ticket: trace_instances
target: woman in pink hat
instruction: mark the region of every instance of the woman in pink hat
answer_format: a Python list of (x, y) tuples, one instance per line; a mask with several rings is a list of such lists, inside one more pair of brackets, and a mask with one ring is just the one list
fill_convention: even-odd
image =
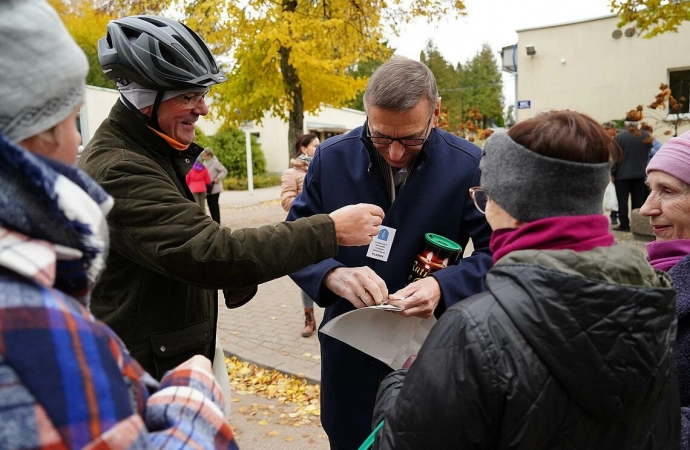
[(673, 138), (660, 148), (647, 167), (647, 183), (652, 191), (639, 212), (644, 216), (649, 217), (656, 237), (655, 241), (647, 244), (648, 257), (653, 267), (669, 273), (677, 290), (676, 311), (678, 322), (675, 357), (681, 406), (682, 432), (681, 449), (690, 449), (690, 131), (680, 136)]

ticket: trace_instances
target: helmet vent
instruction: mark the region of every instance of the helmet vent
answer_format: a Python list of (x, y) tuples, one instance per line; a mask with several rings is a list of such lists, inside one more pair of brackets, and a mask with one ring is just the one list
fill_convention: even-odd
[(122, 32), (130, 41), (134, 41), (137, 38), (142, 34), (141, 31), (137, 30), (124, 26), (121, 27)]
[(181, 67), (187, 67), (188, 63), (187, 61), (182, 60), (178, 57), (165, 46), (161, 45), (159, 50), (160, 52), (160, 57), (167, 62), (174, 66)]
[[(193, 58), (195, 53), (194, 49), (183, 39), (179, 36), (177, 35), (172, 36), (174, 37), (177, 43), (181, 47), (182, 47), (183, 51), (185, 51)], [(175, 47), (176, 45), (175, 43), (171, 44)]]
[(149, 16), (138, 16), (138, 18), (142, 20), (160, 28), (164, 28), (170, 26), (166, 23), (156, 19), (155, 17)]

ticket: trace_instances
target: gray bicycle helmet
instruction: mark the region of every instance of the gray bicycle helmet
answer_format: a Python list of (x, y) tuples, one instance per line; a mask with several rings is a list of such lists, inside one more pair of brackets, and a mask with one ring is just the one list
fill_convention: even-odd
[(113, 20), (108, 23), (106, 36), (98, 41), (98, 56), (102, 69), (108, 78), (124, 84), (133, 81), (145, 87), (158, 91), (180, 90), (190, 88), (205, 88), (227, 80), (207, 46), (197, 34), (186, 26), (174, 20), (159, 16), (140, 15)]

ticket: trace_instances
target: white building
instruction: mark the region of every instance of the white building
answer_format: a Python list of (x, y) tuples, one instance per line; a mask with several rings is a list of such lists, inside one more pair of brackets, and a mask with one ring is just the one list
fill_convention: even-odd
[[(677, 33), (666, 33), (650, 39), (645, 38), (631, 25), (617, 29), (618, 17), (613, 15), (584, 21), (518, 30), (518, 44), (503, 49), (504, 70), (516, 70), (517, 121), (525, 120), (543, 111), (554, 109), (569, 109), (588, 114), (600, 122), (624, 118), (626, 112), (640, 105), (646, 106), (653, 102), (661, 83), (669, 84), (675, 98), (685, 97), (684, 112), (688, 113), (690, 96), (690, 23), (683, 24)], [(646, 117), (653, 115), (666, 117), (666, 111), (655, 111), (647, 108), (644, 112)], [(661, 129), (651, 122), (657, 136), (663, 141), (669, 136), (662, 136)], [(686, 125), (679, 133), (690, 128)]]
[[(281, 172), (289, 167), (289, 157), (292, 152), (292, 148), (287, 146), (288, 124), (281, 119), (273, 116), (268, 116), (263, 120), (261, 125), (252, 126), (251, 132), (258, 137), (267, 162), (267, 172)], [(339, 109), (325, 106), (318, 114), (306, 113), (304, 117), (305, 133), (315, 133), (322, 141), (329, 137), (347, 132), (364, 124), (365, 118), (365, 112), (347, 108)]]
[[(279, 118), (268, 116), (261, 125), (254, 125), (250, 127), (251, 133), (257, 137), (265, 156), (268, 172), (281, 172), (288, 168), (290, 149), (286, 146), (288, 131), (288, 124)], [(331, 136), (347, 132), (363, 124), (365, 120), (365, 112), (345, 108), (341, 109), (325, 107), (317, 114), (305, 114), (304, 120), (305, 126), (305, 133), (312, 132), (318, 135), (322, 141)], [(91, 86), (87, 86), (85, 100), (82, 107), (80, 117), (80, 126), (84, 145), (89, 141), (102, 121), (107, 117), (112, 107), (119, 97), (119, 93), (115, 90)], [(196, 125), (207, 135), (214, 135), (222, 124), (201, 116)]]

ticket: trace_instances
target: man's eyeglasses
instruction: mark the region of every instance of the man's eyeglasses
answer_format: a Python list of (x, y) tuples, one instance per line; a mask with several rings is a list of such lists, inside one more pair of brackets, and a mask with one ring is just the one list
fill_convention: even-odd
[(486, 207), (488, 199), (487, 195), (480, 186), (476, 186), (469, 189), (469, 193), (474, 203), (476, 208), (483, 214), (485, 214)]
[(199, 106), (208, 94), (210, 90), (206, 90), (205, 92), (188, 95), (178, 95), (179, 98), (185, 100), (188, 107), (195, 108)]
[(371, 140), (374, 146), (385, 148), (390, 146), (395, 140), (405, 147), (418, 147), (422, 146), (428, 137), (427, 134), (430, 124), (433, 118), (433, 112), (422, 134), (426, 137), (420, 138), (408, 137), (398, 138), (394, 138), (386, 136), (378, 135), (375, 136), (371, 134), (367, 120), (367, 132), (366, 137)]

